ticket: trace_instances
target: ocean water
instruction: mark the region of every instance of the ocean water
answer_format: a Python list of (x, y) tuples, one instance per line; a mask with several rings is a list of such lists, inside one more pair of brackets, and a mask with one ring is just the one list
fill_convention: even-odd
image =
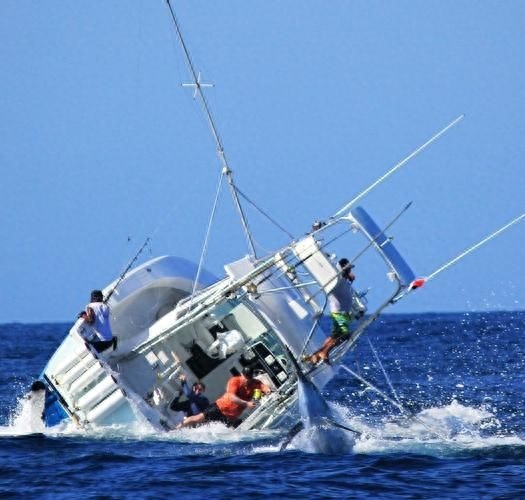
[[(525, 498), (525, 339), (525, 312), (495, 312), (490, 313), (387, 315), (376, 322), (354, 351), (348, 353), (338, 376), (322, 391), (343, 424), (360, 432), (352, 449), (335, 455), (311, 452), (307, 437), (299, 435), (283, 453), (278, 450), (286, 430), (238, 434), (218, 424), (159, 435), (145, 425), (134, 428), (98, 428), (87, 432), (64, 426), (44, 430), (26, 398), (27, 390), (67, 331), (70, 324), (0, 324), (0, 498), (245, 498), (249, 497), (316, 498)], [(351, 375), (350, 370), (362, 376), (388, 397), (390, 402)], [(406, 413), (397, 409), (401, 402)]]

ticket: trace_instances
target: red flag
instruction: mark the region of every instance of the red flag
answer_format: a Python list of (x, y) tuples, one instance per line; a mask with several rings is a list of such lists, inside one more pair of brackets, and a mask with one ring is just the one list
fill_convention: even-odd
[(409, 290), (411, 290), (419, 288), (423, 286), (426, 282), (426, 278), (416, 278), (416, 279), (412, 281), (412, 282), (409, 286)]

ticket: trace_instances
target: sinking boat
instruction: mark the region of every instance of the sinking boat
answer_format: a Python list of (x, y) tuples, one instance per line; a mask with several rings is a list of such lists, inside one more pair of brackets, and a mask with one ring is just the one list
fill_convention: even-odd
[[(312, 224), (305, 235), (264, 256), (258, 256), (251, 244), (249, 255), (225, 265), (223, 277), (214, 276), (200, 265), (176, 256), (160, 256), (132, 268), (140, 251), (125, 271), (103, 289), (104, 300), (110, 308), (111, 329), (118, 340), (117, 348), (98, 353), (86, 339), (91, 327), (83, 317), (78, 319), (45, 366), (39, 379), (46, 387), (44, 417), (47, 427), (69, 421), (80, 427), (122, 425), (147, 422), (160, 431), (172, 430), (184, 416), (169, 409), (170, 404), (181, 390), (180, 376), (185, 375), (189, 382), (202, 381), (206, 386), (206, 396), (212, 401), (223, 394), (228, 379), (247, 366), (254, 368), (258, 377), (273, 390), (252, 409), (244, 410), (239, 430), (268, 429), (297, 423), (298, 387), (297, 360), (319, 348), (331, 331), (331, 322), (327, 309), (327, 297), (341, 277), (338, 261), (343, 255), (358, 266), (359, 289), (352, 289), (351, 336), (330, 353), (330, 364), (302, 365), (308, 379), (320, 390), (334, 377), (343, 358), (381, 313), (424, 283), (425, 279), (418, 279), (387, 233), (409, 204), (386, 225), (381, 225), (357, 202), (371, 189), (456, 123), (457, 118), (366, 190), (325, 221)], [(183, 41), (178, 22), (168, 1), (177, 33), (184, 47), (196, 95), (201, 101), (216, 141), (222, 168), (247, 233), (247, 241), (252, 242), (236, 186), (204, 95), (199, 74), (194, 68)], [(368, 272), (382, 277), (380, 298), (374, 283), (374, 308), (368, 306)], [(373, 272), (360, 261), (370, 254), (375, 256), (368, 261), (381, 272)]]
[(368, 311), (364, 294), (354, 290), (352, 338), (331, 353), (331, 363), (313, 367), (308, 375), (320, 389), (337, 373), (337, 364), (366, 328), (384, 309), (406, 293), (415, 276), (393, 245), (362, 207), (356, 207), (346, 215), (264, 258), (245, 257), (225, 266), (226, 276), (219, 280), (187, 260), (170, 256), (155, 258), (130, 271), (125, 277), (109, 284), (103, 291), (110, 309), (113, 334), (119, 339), (117, 348), (97, 353), (85, 339), (86, 330), (91, 328), (83, 317), (77, 320), (44, 369), (41, 378), (47, 389), (45, 416), (47, 425), (55, 425), (64, 420), (70, 420), (81, 426), (127, 424), (145, 419), (159, 429), (175, 427), (182, 415), (171, 412), (169, 404), (181, 390), (179, 378), (184, 373), (190, 381), (205, 382), (207, 395), (212, 401), (223, 393), (228, 379), (246, 366), (254, 367), (260, 378), (272, 388), (272, 394), (265, 396), (253, 411), (244, 413), (241, 429), (264, 429), (281, 425), (297, 402), (297, 374), (286, 348), (298, 359), (321, 344), (330, 332), (330, 321), (325, 311), (327, 294), (332, 290), (341, 274), (334, 257), (326, 254), (330, 249), (325, 239), (328, 232), (338, 235), (350, 231), (353, 237), (363, 236), (362, 245), (374, 247), (386, 263), (386, 272), (395, 285), (377, 310)]

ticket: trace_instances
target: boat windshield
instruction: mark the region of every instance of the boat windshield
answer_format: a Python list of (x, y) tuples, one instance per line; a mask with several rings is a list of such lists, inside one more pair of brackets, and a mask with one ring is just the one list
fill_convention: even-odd
[(229, 300), (214, 308), (209, 314), (214, 324), (226, 330), (236, 330), (243, 334), (246, 339), (252, 340), (256, 339), (269, 330), (269, 327), (242, 302), (238, 300)]

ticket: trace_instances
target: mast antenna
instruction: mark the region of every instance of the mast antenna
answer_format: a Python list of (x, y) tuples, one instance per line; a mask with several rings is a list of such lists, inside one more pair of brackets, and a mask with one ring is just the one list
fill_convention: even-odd
[(233, 179), (233, 173), (229, 166), (221, 139), (206, 98), (203, 89), (213, 85), (201, 83), (201, 75), (196, 70), (181, 31), (179, 23), (172, 6), (170, 0), (166, 0), (175, 28), (180, 43), (191, 75), (192, 83), (182, 85), (194, 87), (194, 98), (198, 98), (202, 105), (208, 124), (216, 145), (217, 151), (222, 167), (222, 174), (226, 177), (234, 203), (240, 216), (246, 239), (251, 252), (255, 258), (256, 253), (253, 241), (246, 217), (241, 205)]

